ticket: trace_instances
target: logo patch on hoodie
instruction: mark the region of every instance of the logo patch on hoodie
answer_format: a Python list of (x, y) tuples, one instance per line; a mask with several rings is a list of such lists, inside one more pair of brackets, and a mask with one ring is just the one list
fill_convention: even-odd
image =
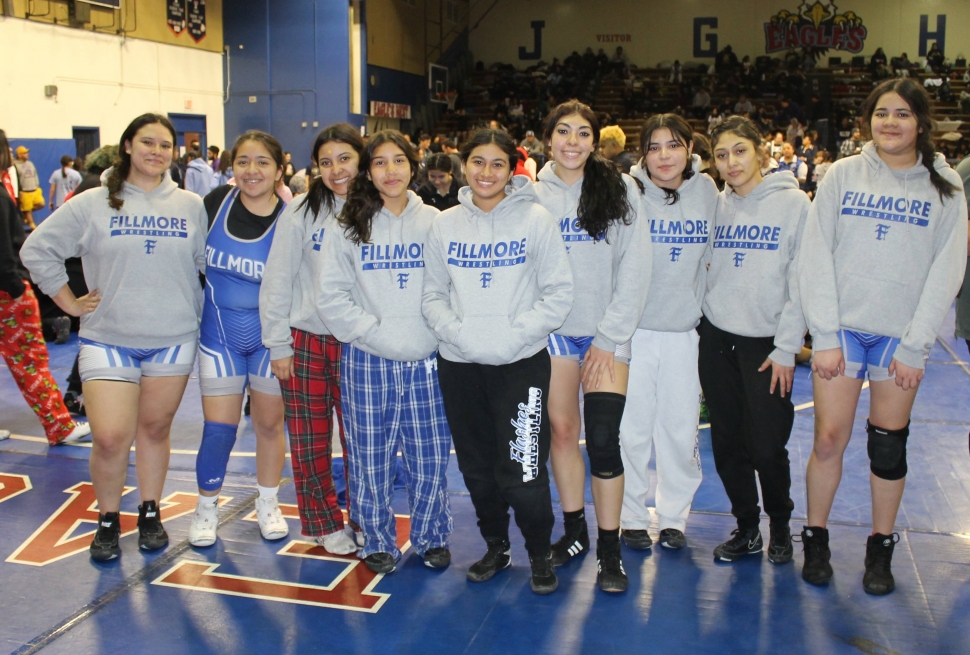
[(904, 197), (880, 196), (865, 192), (848, 191), (843, 195), (841, 215), (868, 217), (873, 219), (904, 223), (924, 227), (929, 225), (928, 219), (933, 205), (932, 201), (910, 200)]
[(567, 218), (560, 219), (560, 228), (564, 242), (594, 241), (593, 237), (584, 229), (579, 225), (579, 218)]
[(453, 266), (464, 268), (485, 268), (513, 266), (525, 263), (526, 259), (526, 238), (517, 241), (485, 243), (450, 242), (448, 246), (448, 255), (447, 264)]
[(188, 238), (187, 218), (172, 218), (161, 216), (111, 216), (109, 226), (111, 237), (120, 236), (171, 237)]
[(415, 243), (405, 244), (399, 243), (394, 245), (384, 244), (364, 244), (360, 246), (360, 256), (362, 264), (362, 270), (374, 270), (424, 268), (423, 254), (424, 243)]
[(320, 228), (311, 235), (311, 241), (313, 242), (312, 249), (315, 251), (320, 251), (322, 244), (325, 231), (325, 228)]

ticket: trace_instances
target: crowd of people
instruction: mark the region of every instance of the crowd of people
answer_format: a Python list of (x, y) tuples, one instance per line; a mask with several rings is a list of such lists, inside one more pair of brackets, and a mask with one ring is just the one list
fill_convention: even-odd
[[(778, 566), (793, 560), (791, 474), (787, 445), (792, 429), (794, 371), (807, 333), (813, 337), (814, 448), (808, 466), (808, 521), (801, 531), (804, 580), (825, 585), (833, 575), (827, 523), (863, 382), (871, 382), (868, 427), (874, 530), (867, 542), (863, 588), (877, 596), (893, 591), (894, 525), (905, 482), (909, 418), (930, 349), (963, 279), (967, 253), (967, 206), (961, 178), (935, 150), (930, 135), (930, 98), (920, 83), (901, 77), (882, 82), (869, 94), (860, 117), (869, 140), (838, 161), (814, 150), (813, 134), (798, 129), (796, 106), (789, 101), (790, 128), (767, 141), (751, 111), (729, 116), (701, 135), (676, 112), (649, 115), (638, 132), (641, 156), (622, 173), (626, 137), (579, 99), (559, 103), (514, 139), (501, 124), (474, 131), (460, 145), (383, 130), (366, 138), (348, 124), (321, 130), (311, 149), (312, 166), (300, 175), (274, 136), (252, 129), (201, 166), (189, 156), (183, 190), (174, 180), (176, 130), (164, 115), (142, 114), (126, 128), (109, 169), (87, 168), (98, 181), (68, 200), (25, 239), (19, 210), (8, 190), (1, 191), (0, 345), (28, 403), (43, 396), (48, 405), (37, 411), (53, 444), (80, 436), (46, 369), (46, 347), (28, 317), (34, 284), (80, 324), (78, 370), (93, 444), (90, 463), (100, 519), (89, 553), (98, 562), (120, 556), (120, 506), (132, 443), (139, 483), (138, 547), (155, 551), (169, 542), (158, 508), (167, 473), (171, 425), (197, 358), (205, 424), (196, 462), (199, 502), (188, 533), (191, 545), (207, 548), (218, 540), (219, 499), (247, 391), (256, 439), (257, 520), (264, 539), (281, 539), (290, 532), (277, 501), (288, 436), (302, 532), (329, 553), (358, 556), (375, 573), (392, 573), (400, 560), (392, 502), (400, 451), (411, 514), (410, 543), (429, 569), (449, 567), (452, 521), (445, 473), (453, 445), (486, 551), (467, 571), (468, 580), (483, 583), (511, 565), (510, 508), (526, 542), (533, 592), (547, 595), (559, 586), (555, 569), (593, 549), (583, 503), (587, 467), (579, 445), (584, 426), (595, 513), (599, 588), (620, 593), (629, 585), (620, 548), (650, 549), (649, 462), (656, 448), (658, 544), (671, 550), (686, 547), (689, 510), (703, 475), (697, 442), (700, 393), (708, 404), (714, 460), (738, 526), (713, 555), (725, 563), (763, 552)], [(565, 68), (590, 76), (626, 70), (627, 61), (575, 56)], [(344, 446), (348, 517), (338, 503), (331, 458), (334, 431)], [(565, 532), (555, 542), (550, 468), (561, 500)], [(80, 257), (89, 290), (72, 286), (67, 262)], [(285, 176), (307, 188), (287, 199)], [(771, 530), (763, 539), (758, 487)], [(9, 349), (11, 329), (31, 347)], [(208, 190), (193, 187), (192, 172), (208, 179)], [(43, 393), (20, 370), (42, 377)]]

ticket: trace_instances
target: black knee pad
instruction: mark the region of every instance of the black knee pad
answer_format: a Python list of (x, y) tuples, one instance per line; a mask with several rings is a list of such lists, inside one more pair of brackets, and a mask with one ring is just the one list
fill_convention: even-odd
[(584, 393), (584, 416), (587, 453), (590, 461), (591, 476), (602, 479), (610, 479), (618, 477), (624, 472), (619, 443), (620, 426), (626, 397), (620, 394), (605, 392)]
[(899, 480), (905, 477), (908, 470), (906, 454), (906, 444), (909, 433), (909, 423), (905, 428), (898, 430), (887, 430), (874, 425), (867, 420), (867, 426), (868, 440), (867, 449), (870, 460), (870, 470), (876, 477), (887, 480)]

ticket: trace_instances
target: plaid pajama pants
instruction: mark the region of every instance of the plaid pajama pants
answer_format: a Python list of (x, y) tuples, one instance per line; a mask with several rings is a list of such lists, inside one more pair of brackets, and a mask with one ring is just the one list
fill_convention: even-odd
[[(344, 523), (334, 484), (331, 465), (332, 447), (333, 411), (335, 406), (338, 414), (339, 437), (345, 454), (347, 450), (344, 433), (340, 400), (340, 342), (330, 335), (317, 335), (293, 328), (294, 374), (288, 381), (280, 381), (290, 442), (291, 460), (303, 535), (314, 537), (326, 536), (343, 529)], [(345, 457), (345, 479), (351, 475), (349, 458)], [(355, 511), (350, 502), (352, 497), (348, 482), (348, 503), (352, 519)]]
[(0, 290), (0, 351), (23, 396), (40, 421), (50, 444), (54, 445), (73, 431), (75, 423), (64, 405), (62, 395), (48, 368), (49, 357), (42, 332), (40, 307), (32, 288), (25, 280), (25, 293), (16, 301), (6, 292)]
[(440, 390), (435, 356), (415, 362), (402, 362), (383, 359), (349, 345), (344, 345), (342, 360), (342, 399), (349, 457), (355, 469), (351, 481), (357, 517), (366, 539), (366, 545), (358, 554), (362, 559), (376, 552), (390, 553), (397, 562), (402, 555), (396, 544), (395, 517), (391, 506), (398, 450), (402, 451), (411, 513), (410, 541), (416, 552), (421, 555), (431, 548), (446, 547), (453, 527), (447, 490), (446, 471), (450, 452), (451, 438)]

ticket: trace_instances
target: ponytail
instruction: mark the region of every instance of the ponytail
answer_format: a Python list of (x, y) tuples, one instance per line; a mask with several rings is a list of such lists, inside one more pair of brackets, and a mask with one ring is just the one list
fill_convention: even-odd
[[(305, 212), (312, 223), (323, 209), (330, 213), (336, 208), (336, 197), (332, 190), (327, 187), (320, 176), (308, 181), (308, 188), (305, 196), (297, 207)], [(339, 123), (324, 128), (316, 137), (311, 153), (311, 160), (319, 165), (319, 152), (322, 146), (328, 142), (336, 142), (348, 144), (359, 154), (364, 150), (363, 140), (355, 127), (345, 123)]]

